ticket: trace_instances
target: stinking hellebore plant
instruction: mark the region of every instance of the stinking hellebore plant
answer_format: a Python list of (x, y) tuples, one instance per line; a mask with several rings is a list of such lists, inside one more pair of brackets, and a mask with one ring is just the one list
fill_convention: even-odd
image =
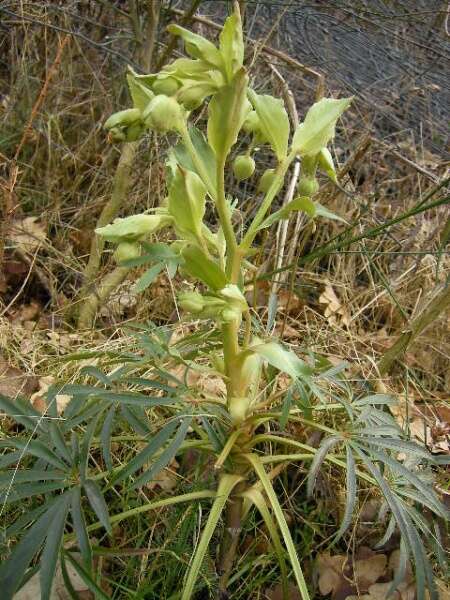
[[(299, 210), (312, 219), (336, 216), (312, 199), (318, 188), (316, 174), (319, 169), (335, 180), (333, 161), (327, 146), (335, 133), (336, 123), (352, 99), (321, 99), (308, 110), (304, 120), (293, 133), (282, 100), (258, 93), (249, 87), (238, 4), (225, 22), (218, 45), (173, 24), (168, 30), (182, 38), (190, 58), (178, 58), (156, 74), (139, 75), (130, 70), (127, 78), (134, 107), (113, 114), (105, 125), (115, 140), (137, 140), (149, 130), (177, 137), (167, 159), (167, 198), (152, 214), (130, 215), (96, 231), (116, 247), (115, 260), (127, 266), (152, 264), (137, 283), (138, 290), (147, 287), (164, 268), (172, 277), (178, 268), (193, 285), (178, 292), (178, 306), (187, 319), (198, 321), (198, 331), (170, 344), (166, 327), (137, 328), (142, 353), (109, 358), (117, 367), (106, 374), (91, 365), (83, 373), (93, 384), (53, 386), (48, 395), (48, 421), (27, 404), (0, 397), (0, 407), (32, 435), (32, 439), (13, 437), (0, 442), (3, 447), (15, 450), (0, 458), (2, 506), (39, 495), (45, 499), (6, 530), (6, 541), (22, 536), (0, 568), (2, 598), (9, 599), (35, 569), (27, 570), (34, 557), (40, 558), (41, 598), (49, 599), (58, 556), (63, 566), (69, 562), (98, 597), (105, 597), (91, 576), (93, 553), (89, 533), (104, 527), (110, 535), (114, 524), (154, 509), (186, 502), (212, 500), (212, 505), (176, 597), (189, 600), (204, 583), (199, 575), (213, 535), (223, 519), (223, 536), (218, 565), (219, 597), (226, 598), (242, 528), (249, 513), (255, 509), (263, 520), (279, 564), (284, 598), (289, 598), (288, 579), (294, 579), (303, 600), (311, 598), (298, 556), (296, 545), (273, 482), (284, 466), (297, 461), (309, 466), (308, 491), (310, 495), (323, 462), (346, 471), (347, 498), (343, 521), (332, 542), (336, 543), (350, 527), (357, 500), (358, 483), (378, 489), (384, 499), (379, 517), (388, 523), (380, 548), (399, 530), (401, 558), (392, 593), (402, 581), (409, 556), (414, 559), (419, 600), (424, 598), (426, 588), (436, 597), (433, 574), (421, 538), (428, 538), (439, 551), (439, 538), (431, 521), (417, 507), (427, 507), (432, 515), (448, 517), (432, 488), (431, 455), (422, 447), (408, 440), (384, 407), (394, 399), (384, 395), (355, 396), (338, 369), (317, 356), (306, 362), (277, 340), (266, 338), (245, 298), (255, 269), (252, 263), (259, 232)], [(174, 458), (192, 447), (214, 458), (217, 486), (139, 505), (140, 495), (129, 511), (110, 516), (106, 499), (112, 488), (134, 490), (154, 479)], [(226, 170), (231, 168), (237, 182), (255, 176), (256, 147), (269, 147), (277, 166), (264, 172), (256, 186), (258, 207), (245, 231), (236, 228), (233, 217), (237, 202), (225, 189)], [(171, 362), (223, 379), (227, 396), (201, 394), (164, 369)], [(110, 448), (113, 431), (120, 416), (146, 443), (128, 463), (115, 464)], [(295, 159), (302, 160), (302, 175), (295, 198), (277, 211), (272, 208)], [(316, 429), (325, 435), (318, 450), (295, 439), (292, 423)], [(319, 417), (329, 410), (338, 410), (345, 432), (326, 427)], [(191, 124), (193, 112), (207, 104), (206, 135)], [(99, 435), (105, 471), (99, 472), (89, 459)], [(155, 406), (168, 421), (156, 434), (151, 421)], [(58, 420), (56, 399), (61, 392), (72, 399)], [(172, 232), (172, 243), (151, 242), (152, 235), (164, 230)], [(207, 202), (214, 210), (219, 224), (214, 228), (204, 219)], [(287, 374), (288, 387), (277, 389), (277, 372)], [(99, 521), (86, 526), (87, 502)], [(249, 149), (233, 158), (233, 149), (238, 141)], [(5, 469), (26, 456), (26, 468)], [(70, 541), (79, 548), (80, 562), (70, 551)]]

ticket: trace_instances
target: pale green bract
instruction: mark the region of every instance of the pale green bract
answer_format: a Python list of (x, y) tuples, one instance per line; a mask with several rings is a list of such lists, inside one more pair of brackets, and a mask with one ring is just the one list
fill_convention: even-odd
[(335, 128), (337, 121), (342, 114), (350, 105), (352, 98), (346, 98), (338, 100), (329, 98), (323, 98), (314, 104), (307, 112), (304, 122), (298, 126), (293, 138), (292, 145), (292, 150), (298, 154), (308, 156), (316, 156), (331, 140), (335, 134)]
[(138, 215), (134, 215), (124, 218), (116, 218), (113, 223), (95, 230), (96, 234), (102, 237), (109, 242), (118, 243), (125, 241), (131, 242), (140, 240), (160, 229), (168, 223), (167, 217), (163, 215), (151, 215), (142, 214)]

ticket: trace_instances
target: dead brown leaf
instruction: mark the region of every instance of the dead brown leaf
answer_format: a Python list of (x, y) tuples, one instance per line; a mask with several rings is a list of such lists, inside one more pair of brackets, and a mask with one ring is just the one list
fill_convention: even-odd
[(22, 220), (13, 222), (9, 236), (10, 240), (14, 243), (17, 248), (23, 252), (28, 253), (32, 252), (40, 246), (46, 239), (46, 232), (43, 224), (38, 221), (38, 217), (27, 217)]
[(326, 283), (324, 292), (319, 296), (319, 303), (326, 305), (324, 311), (324, 315), (327, 319), (330, 325), (334, 325), (341, 324), (345, 326), (350, 326), (350, 317), (347, 311), (339, 299), (330, 283)]
[(5, 361), (0, 358), (0, 393), (11, 398), (15, 398), (18, 396), (27, 396), (36, 390), (38, 386), (37, 378), (33, 376), (28, 375), (20, 370), (10, 365)]

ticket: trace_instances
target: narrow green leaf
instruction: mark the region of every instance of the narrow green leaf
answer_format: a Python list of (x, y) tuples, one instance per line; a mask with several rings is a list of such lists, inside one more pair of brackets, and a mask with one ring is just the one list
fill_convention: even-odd
[(55, 515), (58, 514), (60, 507), (66, 503), (67, 499), (64, 495), (51, 505), (49, 509), (38, 519), (14, 548), (8, 558), (1, 563), (0, 568), (0, 577), (2, 596), (6, 600), (11, 600), (19, 587), (28, 566), (31, 561), (40, 548), (49, 531), (52, 526)]
[(73, 488), (71, 495), (71, 512), (73, 528), (76, 535), (81, 555), (87, 568), (90, 569), (92, 564), (92, 553), (90, 541), (87, 530), (81, 503), (81, 489), (79, 485)]
[(323, 217), (331, 220), (335, 220), (348, 224), (346, 220), (340, 216), (333, 212), (328, 209), (316, 201), (314, 204), (315, 206), (315, 216), (319, 217)]
[(52, 420), (49, 424), (49, 429), (50, 437), (54, 445), (56, 450), (59, 455), (68, 465), (72, 465), (72, 458), (69, 450), (66, 444), (62, 433), (59, 425), (60, 424)]
[(96, 583), (88, 572), (71, 556), (70, 552), (64, 551), (64, 557), (68, 560), (84, 583), (85, 583), (89, 590), (93, 593), (96, 600), (111, 600)]
[(302, 600), (310, 600), (310, 597), (297, 554), (284, 514), (280, 505), (275, 491), (266, 473), (263, 465), (256, 454), (245, 454), (245, 458), (252, 466), (260, 480), (269, 501), (273, 510), (284, 540), (295, 576)]
[(256, 507), (260, 513), (263, 519), (273, 544), (279, 563), (281, 574), (283, 597), (288, 600), (289, 596), (288, 581), (284, 553), (276, 525), (269, 510), (263, 495), (254, 487), (245, 491), (242, 495), (244, 498), (248, 498)]
[(307, 494), (310, 498), (312, 495), (320, 468), (328, 453), (335, 445), (342, 441), (341, 436), (330, 436), (325, 438), (316, 452), (308, 472), (307, 489)]
[(309, 215), (307, 216), (314, 217), (316, 214), (316, 209), (317, 203), (313, 202), (308, 196), (300, 196), (288, 203), (283, 207), (270, 215), (269, 217), (264, 220), (258, 228), (258, 230), (264, 229), (270, 226), (274, 223), (280, 220), (289, 218), (291, 213), (295, 211), (302, 211)]
[(222, 512), (229, 496), (236, 485), (243, 480), (241, 476), (229, 474), (221, 476), (216, 496), (210, 511), (207, 522), (201, 536), (188, 571), (183, 590), (181, 600), (191, 600), (195, 584), (210, 541), (219, 521)]
[(40, 576), (41, 600), (50, 600), (53, 581), (57, 565), (59, 553), (62, 543), (67, 514), (69, 507), (71, 495), (68, 493), (63, 495), (64, 501), (59, 506), (53, 517), (52, 524), (48, 531), (45, 544), (40, 563)]
[(81, 480), (83, 483), (87, 475), (88, 471), (88, 467), (90, 448), (92, 438), (95, 432), (100, 415), (99, 412), (91, 421), (85, 431), (81, 442), (80, 449), (79, 468)]
[(44, 495), (51, 491), (60, 490), (68, 486), (70, 482), (64, 481), (45, 481), (47, 482), (30, 483), (26, 483), (19, 485), (14, 485), (10, 488), (6, 489), (3, 493), (0, 494), (0, 504), (10, 504), (19, 500), (37, 495)]
[(17, 401), (13, 401), (2, 394), (0, 394), (0, 411), (2, 411), (7, 415), (14, 419), (18, 423), (24, 426), (26, 429), (34, 431), (37, 423), (37, 419), (43, 417), (37, 411), (35, 414), (36, 419), (29, 415), (27, 410), (24, 411)]
[(168, 465), (175, 456), (178, 450), (185, 438), (192, 419), (193, 418), (187, 417), (182, 420), (182, 422), (174, 438), (167, 447), (160, 455), (148, 470), (143, 473), (134, 483), (132, 487), (134, 489), (143, 485), (154, 478), (160, 471)]
[(351, 447), (347, 445), (346, 450), (347, 465), (346, 466), (346, 503), (344, 515), (340, 527), (333, 540), (333, 545), (337, 543), (348, 529), (350, 527), (357, 498), (357, 483), (355, 462)]
[(12, 469), (0, 474), (0, 488), (7, 487), (13, 482), (14, 484), (21, 483), (26, 483), (34, 481), (66, 480), (67, 476), (66, 472), (35, 469), (24, 469), (18, 470)]
[(139, 279), (136, 283), (133, 290), (137, 293), (139, 293), (143, 291), (149, 287), (164, 268), (164, 263), (158, 263), (147, 270)]
[(6, 440), (0, 440), (0, 447), (14, 447), (22, 451), (24, 455), (29, 454), (35, 456), (44, 460), (50, 464), (62, 470), (66, 469), (68, 466), (41, 442), (33, 440), (23, 440), (10, 438)]
[(100, 436), (103, 457), (105, 462), (106, 467), (108, 470), (112, 470), (111, 443), (111, 438), (113, 423), (116, 409), (116, 405), (112, 405), (109, 409), (103, 424)]
[(148, 445), (131, 460), (127, 464), (123, 469), (121, 469), (113, 479), (114, 483), (118, 483), (122, 481), (133, 474), (149, 461), (154, 454), (166, 443), (174, 432), (177, 426), (177, 420), (172, 420), (163, 427), (153, 438)]
[(108, 508), (102, 493), (97, 483), (92, 480), (88, 479), (84, 482), (83, 486), (91, 506), (98, 518), (107, 531), (107, 532), (111, 534), (112, 530), (109, 517)]
[(249, 90), (248, 94), (251, 102), (253, 105), (259, 118), (260, 124), (264, 138), (268, 140), (279, 162), (283, 160), (287, 154), (290, 128), (288, 116), (282, 100), (268, 95), (258, 95), (253, 90)]

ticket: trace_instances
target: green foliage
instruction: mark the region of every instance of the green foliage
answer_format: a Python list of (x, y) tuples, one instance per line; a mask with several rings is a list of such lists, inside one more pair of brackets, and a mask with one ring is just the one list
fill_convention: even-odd
[[(284, 597), (289, 593), (287, 558), (302, 600), (311, 598), (299, 555), (299, 547), (288, 526), (278, 489), (265, 465), (303, 461), (309, 468), (307, 490), (311, 495), (320, 472), (329, 464), (345, 473), (347, 497), (343, 519), (331, 543), (345, 537), (352, 524), (361, 486), (382, 495), (389, 518), (382, 544), (399, 531), (403, 558), (414, 557), (419, 600), (425, 597), (426, 587), (436, 597), (432, 573), (423, 540), (433, 539), (430, 522), (422, 515), (424, 506), (437, 518), (448, 519), (448, 512), (432, 490), (433, 458), (425, 448), (409, 441), (385, 409), (393, 398), (375, 394), (361, 397), (346, 383), (342, 366), (332, 367), (310, 353), (304, 359), (272, 337), (265, 335), (247, 301), (260, 231), (300, 210), (311, 219), (323, 218), (343, 220), (315, 200), (317, 168), (336, 180), (332, 158), (326, 147), (334, 135), (337, 122), (351, 100), (322, 99), (311, 107), (296, 132), (292, 132), (282, 100), (251, 90), (245, 66), (241, 21), (237, 6), (224, 25), (218, 49), (211, 41), (173, 24), (168, 31), (182, 38), (190, 58), (176, 59), (156, 74), (138, 75), (130, 71), (127, 79), (134, 107), (111, 116), (104, 126), (119, 140), (138, 139), (150, 130), (160, 134), (170, 132), (176, 138), (167, 158), (167, 201), (153, 213), (130, 216), (98, 229), (95, 233), (117, 246), (116, 257), (122, 266), (147, 268), (135, 286), (138, 292), (147, 288), (164, 268), (172, 278), (177, 270), (191, 282), (178, 284), (178, 308), (198, 321), (197, 328), (172, 341), (170, 327), (139, 324), (130, 329), (131, 345), (123, 351), (108, 348), (89, 357), (98, 361), (80, 372), (80, 383), (57, 383), (49, 390), (45, 417), (27, 402), (0, 397), (0, 409), (18, 425), (18, 433), (0, 441), (0, 491), (3, 508), (18, 510), (18, 520), (4, 532), (4, 542), (10, 546), (0, 567), (3, 598), (9, 600), (36, 568), (40, 571), (42, 599), (49, 598), (57, 562), (71, 564), (96, 597), (106, 597), (94, 568), (94, 555), (114, 551), (115, 524), (126, 522), (133, 531), (133, 543), (147, 543), (149, 528), (143, 534), (138, 516), (184, 503), (212, 502), (204, 524), (200, 514), (195, 541), (186, 560), (178, 559), (172, 594), (190, 600), (199, 587), (211, 540), (220, 527), (223, 512), (227, 523), (221, 553), (219, 591), (225, 595), (238, 544), (228, 543), (231, 528), (239, 530), (256, 508), (264, 523), (280, 567)], [(243, 232), (234, 220), (236, 203), (225, 191), (226, 172), (233, 160), (232, 149), (250, 133), (253, 137), (251, 144), (234, 162), (235, 176), (242, 181), (260, 166), (255, 144), (268, 143), (277, 168), (266, 170), (257, 186), (260, 202), (252, 221)], [(184, 480), (196, 483), (181, 495), (150, 496), (147, 484), (154, 484), (175, 459), (182, 461), (194, 451), (199, 455)], [(302, 159), (302, 174), (296, 198), (277, 211), (272, 207), (298, 154)], [(315, 449), (292, 433), (296, 424), (328, 434)], [(221, 378), (223, 386), (205, 393), (190, 382), (189, 374)], [(208, 100), (206, 133), (190, 125), (191, 113)], [(288, 375), (288, 388), (279, 394), (275, 383), (280, 373)], [(57, 414), (57, 394), (71, 397), (62, 414)], [(160, 244), (151, 238), (164, 227), (169, 241)], [(217, 218), (217, 226), (206, 224), (207, 204)], [(81, 559), (74, 557), (68, 544), (77, 544)], [(334, 427), (323, 425), (325, 413)], [(138, 591), (124, 588), (129, 598)], [(114, 500), (124, 499), (119, 511)]]

